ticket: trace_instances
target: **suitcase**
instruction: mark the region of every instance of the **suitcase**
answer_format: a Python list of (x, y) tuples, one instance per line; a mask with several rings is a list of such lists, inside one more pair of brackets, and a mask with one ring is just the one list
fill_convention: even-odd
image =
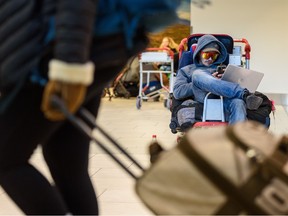
[[(249, 121), (233, 125), (204, 129), (206, 130), (191, 129), (175, 147), (161, 152), (149, 168), (144, 169), (142, 165), (118, 144), (112, 137), (96, 124), (93, 116), (86, 110), (81, 107), (78, 117), (69, 113), (59, 98), (55, 97), (53, 101), (65, 115), (70, 122), (89, 137), (135, 180), (135, 191), (144, 204), (156, 215), (193, 215), (202, 214), (211, 215), (215, 214), (228, 215), (238, 215), (243, 214), (254, 215), (259, 214), (263, 215), (268, 214), (288, 214), (288, 135), (273, 135), (260, 123)], [(107, 144), (100, 141), (91, 134), (94, 128), (98, 129), (107, 139), (110, 143), (136, 165), (139, 170), (135, 172), (129, 169), (112, 153)]]

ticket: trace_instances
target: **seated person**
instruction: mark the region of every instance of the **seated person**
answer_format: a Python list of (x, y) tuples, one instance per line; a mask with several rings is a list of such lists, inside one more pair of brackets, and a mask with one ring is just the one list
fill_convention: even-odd
[(160, 48), (165, 48), (174, 52), (174, 53), (178, 53), (179, 51), (179, 46), (173, 39), (173, 38), (167, 36), (163, 38), (161, 43), (159, 47)]
[(199, 38), (197, 47), (193, 54), (193, 64), (188, 65), (180, 69), (179, 70), (176, 77), (173, 90), (173, 94), (176, 99), (192, 98), (196, 101), (203, 103), (206, 95), (209, 91), (215, 95), (223, 96), (224, 100), (224, 111), (229, 124), (234, 124), (234, 123), (247, 120), (246, 114), (246, 109), (256, 110), (261, 104), (263, 99), (251, 93), (246, 89), (241, 87), (239, 84), (225, 81), (220, 79), (222, 75), (217, 73), (216, 70), (217, 66), (222, 64), (225, 60), (228, 54), (225, 47), (218, 39), (211, 35), (204, 35)]
[[(177, 71), (178, 67), (179, 51), (179, 45), (170, 37), (166, 36), (164, 37), (163, 37), (162, 41), (159, 47), (160, 48), (164, 48), (170, 50), (174, 53), (174, 66), (173, 71)], [(160, 70), (167, 71), (171, 71), (171, 64), (159, 63), (156, 64), (156, 65)]]

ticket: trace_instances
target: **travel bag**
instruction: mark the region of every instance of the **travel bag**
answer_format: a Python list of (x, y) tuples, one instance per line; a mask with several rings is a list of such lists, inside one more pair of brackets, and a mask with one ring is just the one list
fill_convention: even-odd
[[(257, 122), (247, 121), (233, 125), (189, 130), (175, 147), (160, 152), (156, 159), (149, 168), (145, 169), (109, 135), (95, 123), (93, 116), (84, 109), (80, 109), (78, 117), (70, 114), (57, 97), (54, 101), (66, 116), (69, 121), (85, 133), (129, 174), (135, 179), (135, 191), (144, 204), (156, 215), (196, 215), (200, 214), (209, 215), (217, 214), (224, 215), (240, 215), (244, 214), (251, 215), (268, 214), (279, 215), (288, 214), (288, 166), (287, 162), (288, 144), (288, 135), (275, 135), (269, 132), (266, 127)], [(138, 167), (141, 172), (134, 172), (130, 170), (107, 148), (108, 144), (104, 144), (91, 134), (94, 128), (100, 131), (107, 139), (111, 143)]]

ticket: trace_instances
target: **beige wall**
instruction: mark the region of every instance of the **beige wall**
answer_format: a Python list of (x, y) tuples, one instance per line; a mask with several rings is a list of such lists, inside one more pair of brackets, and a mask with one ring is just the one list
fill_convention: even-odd
[(210, 0), (211, 4), (202, 9), (198, 8), (191, 4), (191, 25), (194, 33), (225, 33), (230, 35), (234, 38), (246, 38), (249, 42), (251, 46), (251, 56), (250, 69), (260, 71), (265, 73), (263, 80), (258, 89), (259, 90), (266, 93), (284, 94), (288, 94), (288, 0)]

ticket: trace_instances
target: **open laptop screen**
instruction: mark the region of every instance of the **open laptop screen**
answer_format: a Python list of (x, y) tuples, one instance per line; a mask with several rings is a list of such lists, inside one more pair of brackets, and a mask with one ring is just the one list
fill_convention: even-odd
[(252, 93), (254, 93), (257, 89), (261, 81), (264, 76), (264, 73), (259, 72), (248, 69), (241, 67), (229, 64), (225, 70), (225, 71), (221, 79), (227, 81), (231, 82), (238, 83), (241, 87), (246, 88)]

